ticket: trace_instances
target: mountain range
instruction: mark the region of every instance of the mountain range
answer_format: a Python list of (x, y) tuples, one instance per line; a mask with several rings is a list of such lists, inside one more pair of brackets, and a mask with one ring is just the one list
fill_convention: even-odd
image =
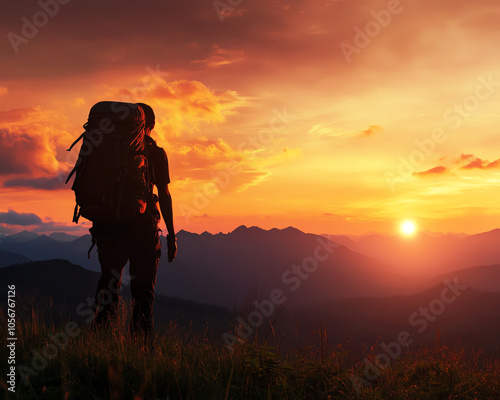
[[(264, 230), (259, 228), (241, 226), (232, 232), (213, 235), (209, 233), (197, 234), (181, 231), (177, 235), (179, 250), (177, 259), (170, 265), (164, 256), (160, 263), (156, 289), (157, 293), (228, 307), (241, 304), (249, 292), (256, 288), (259, 296), (268, 296), (275, 288), (289, 294), (289, 305), (360, 296), (377, 296), (401, 293), (402, 278), (396, 274), (388, 271), (387, 266), (375, 259), (364, 256), (318, 235), (307, 234), (294, 228)], [(48, 236), (25, 233), (4, 237), (0, 242), (0, 249), (35, 260), (64, 259), (90, 270), (98, 271), (99, 267), (96, 252), (87, 260), (87, 251), (91, 243), (88, 235), (69, 241), (61, 241)], [(405, 290), (412, 285), (407, 282), (403, 285)], [(165, 253), (166, 245), (163, 237), (163, 248)]]
[[(492, 292), (500, 292), (500, 230), (467, 236), (421, 234), (411, 239), (375, 234), (362, 237), (326, 236), (305, 233), (292, 227), (266, 230), (256, 227), (241, 226), (231, 232), (215, 234), (208, 233), (196, 234), (181, 230), (177, 235), (179, 251), (176, 260), (169, 264), (163, 256), (158, 271), (156, 293), (229, 308), (239, 307), (251, 292), (261, 299), (269, 298), (272, 291), (279, 290), (286, 298), (286, 307), (297, 309), (305, 305), (363, 297), (368, 298), (414, 294), (422, 292), (442, 282), (445, 277), (452, 280), (456, 277), (473, 289)], [(64, 259), (91, 271), (100, 271), (97, 256), (94, 250), (88, 260), (87, 253), (91, 243), (90, 236), (74, 237), (64, 234), (41, 235), (31, 232), (21, 232), (0, 238), (1, 266), (17, 263), (55, 259)], [(163, 253), (166, 253), (166, 240), (162, 238)]]
[(391, 269), (414, 277), (447, 273), (470, 267), (500, 264), (500, 229), (495, 229), (490, 231), (472, 235), (458, 235), (450, 233), (444, 234), (435, 234), (428, 232), (421, 232), (412, 237), (407, 237), (376, 234), (372, 234), (359, 237), (332, 236), (332, 239), (344, 244), (352, 250), (370, 257), (376, 258), (388, 265)]
[[(280, 349), (304, 348), (318, 341), (318, 331), (327, 332), (328, 344), (336, 346), (341, 357), (346, 352), (359, 355), (368, 352), (381, 352), (383, 344), (394, 342), (402, 332), (408, 332), (411, 342), (410, 350), (423, 346), (462, 344), (487, 351), (491, 355), (500, 356), (500, 316), (497, 311), (500, 306), (500, 293), (491, 293), (479, 291), (462, 284), (453, 286), (453, 281), (444, 281), (427, 290), (416, 294), (379, 297), (361, 297), (305, 303), (288, 308), (289, 302), (278, 318), (271, 317), (272, 329), (268, 322), (257, 328), (260, 338), (266, 338), (271, 346), (279, 343)], [(19, 318), (30, 318), (32, 306), (36, 307), (43, 316), (56, 325), (70, 318), (83, 324), (89, 314), (79, 315), (77, 311), (83, 303), (85, 312), (89, 310), (88, 301), (93, 295), (99, 274), (73, 264), (66, 260), (49, 260), (18, 264), (0, 269), (0, 282), (16, 285), (16, 308)], [(209, 327), (215, 340), (221, 342), (225, 332), (234, 332), (234, 326), (250, 320), (249, 314), (258, 309), (254, 306), (232, 311), (227, 308), (209, 305), (189, 300), (157, 295), (155, 303), (155, 319), (159, 327), (171, 321), (199, 332)], [(5, 292), (0, 297), (0, 304), (5, 303)], [(468, 275), (474, 269), (465, 269), (462, 274)], [(451, 288), (444, 298), (442, 290), (446, 288)], [(124, 297), (130, 297), (126, 286)], [(483, 273), (488, 273), (488, 268), (482, 268)]]
[(0, 268), (14, 264), (18, 264), (25, 263), (31, 261), (29, 258), (19, 254), (12, 253), (8, 251), (0, 250)]
[[(36, 307), (39, 311), (51, 321), (56, 323), (67, 318), (79, 320), (88, 323), (88, 318), (91, 313), (91, 304), (99, 277), (99, 273), (85, 269), (66, 260), (54, 259), (55, 260), (38, 261), (12, 265), (8, 267), (0, 268), (0, 282), (10, 285), (15, 285), (16, 297), (16, 309), (20, 318), (25, 313), (30, 317), (32, 307)], [(208, 322), (214, 332), (221, 335), (229, 326), (227, 322), (233, 314), (229, 309), (195, 302), (191, 300), (179, 299), (168, 296), (157, 295), (155, 301), (155, 320), (161, 324), (174, 320), (180, 325), (191, 326), (198, 330), (202, 330)], [(122, 285), (122, 294), (124, 298), (131, 298), (129, 285)], [(6, 291), (0, 294), (0, 304), (6, 302)]]

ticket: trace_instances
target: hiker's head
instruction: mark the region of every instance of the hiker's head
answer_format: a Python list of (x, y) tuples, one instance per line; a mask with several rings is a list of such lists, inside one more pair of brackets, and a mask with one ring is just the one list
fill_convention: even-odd
[(143, 110), (145, 114), (146, 123), (145, 124), (145, 129), (147, 134), (149, 134), (151, 130), (153, 130), (155, 126), (155, 115), (153, 109), (148, 105), (144, 103), (137, 103)]

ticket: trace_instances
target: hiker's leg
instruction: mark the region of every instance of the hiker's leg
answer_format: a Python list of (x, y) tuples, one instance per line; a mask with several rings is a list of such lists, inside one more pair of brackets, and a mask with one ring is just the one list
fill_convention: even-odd
[(117, 308), (121, 283), (121, 277), (123, 269), (128, 259), (128, 256), (122, 240), (109, 236), (104, 236), (97, 239), (98, 256), (101, 267), (101, 277), (98, 283), (94, 303), (94, 325), (100, 325), (107, 322), (109, 317), (113, 316)]
[(134, 300), (133, 316), (130, 328), (131, 334), (136, 334), (140, 329), (144, 332), (146, 336), (153, 333), (154, 327), (153, 306), (155, 298), (154, 286), (156, 282), (157, 270), (161, 252), (161, 243), (159, 238), (158, 229), (155, 227), (148, 227), (142, 229), (136, 245), (130, 255), (131, 294)]

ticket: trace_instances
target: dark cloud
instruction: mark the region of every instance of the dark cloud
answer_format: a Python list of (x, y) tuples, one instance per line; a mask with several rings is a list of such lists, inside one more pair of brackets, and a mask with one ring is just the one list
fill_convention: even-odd
[(10, 209), (6, 212), (0, 212), (0, 223), (8, 225), (12, 225), (27, 226), (43, 224), (43, 222), (40, 217), (33, 213), (18, 213)]
[(44, 222), (39, 216), (33, 213), (19, 213), (10, 209), (6, 212), (0, 212), (0, 233), (13, 233), (19, 231), (14, 226), (35, 226), (31, 231), (34, 232), (48, 232), (59, 231), (68, 232), (81, 231), (86, 228), (83, 223), (79, 225), (62, 223), (63, 222), (57, 222), (50, 220)]
[[(73, 1), (59, 7), (60, 11), (25, 44), (19, 44), (17, 55), (8, 39), (1, 41), (0, 52), (3, 61), (0, 67), (0, 76), (7, 80), (15, 78), (47, 78), (64, 79), (123, 67), (143, 69), (145, 65), (161, 64), (165, 70), (176, 70), (180, 67), (193, 71), (208, 68), (219, 63), (214, 58), (214, 48), (224, 49), (225, 54), (216, 56), (231, 60), (229, 55), (245, 53), (246, 71), (253, 70), (257, 78), (265, 60), (265, 68), (286, 67), (283, 71), (294, 69), (300, 65), (319, 66), (319, 61), (331, 61), (346, 68), (346, 62), (337, 44), (347, 38), (352, 39), (354, 26), (370, 17), (370, 8), (357, 5), (350, 1), (331, 2), (298, 0), (269, 2), (265, 0), (246, 1), (226, 13), (223, 22), (212, 1), (185, 0), (151, 1), (140, 5), (126, 0), (121, 2), (89, 0), (84, 2)], [(26, 17), (29, 21), (40, 8), (38, 3), (12, 2), (4, 11), (0, 21), (5, 32), (20, 35), (23, 25), (21, 18)], [(37, 69), (30, 68), (32, 61), (36, 59)], [(196, 60), (207, 61), (193, 64)]]
[[(183, 0), (148, 1), (140, 4), (128, 0), (120, 1), (72, 1), (59, 7), (59, 12), (26, 44), (21, 44), (17, 55), (5, 35), (10, 32), (20, 34), (23, 24), (21, 18), (31, 19), (40, 9), (38, 2), (10, 2), (0, 15), (0, 25), (5, 33), (0, 48), (2, 85), (9, 87), (9, 94), (20, 87), (39, 87), (40, 82), (50, 82), (56, 87), (99, 85), (126, 74), (137, 78), (147, 76), (146, 67), (160, 66), (161, 70), (171, 73), (171, 79), (199, 80), (214, 88), (229, 88), (250, 96), (257, 96), (263, 91), (277, 93), (294, 90), (315, 92), (316, 97), (353, 96), (360, 92), (365, 93), (372, 88), (366, 83), (373, 79), (381, 85), (399, 82), (403, 85), (414, 82), (409, 76), (414, 65), (428, 65), (431, 71), (453, 70), (463, 62), (463, 36), (482, 46), (470, 46), (466, 51), (470, 59), (496, 62), (495, 48), (500, 30), (493, 29), (493, 22), (500, 5), (491, 1), (468, 2), (464, 1), (416, 2), (403, 1), (404, 11), (392, 17), (391, 23), (359, 54), (354, 54), (352, 63), (348, 64), (340, 47), (343, 42), (353, 43), (357, 27), (362, 28), (374, 18), (371, 12), (387, 9), (387, 0), (362, 1), (290, 0), (285, 1), (247, 0), (225, 12), (222, 22), (212, 1)], [(442, 35), (443, 20), (449, 26), (464, 26), (464, 17), (466, 23), (463, 34), (446, 37), (439, 41), (432, 39)]]
[(39, 189), (48, 190), (52, 190), (67, 189), (69, 185), (65, 185), (66, 175), (67, 174), (54, 177), (46, 177), (26, 179), (21, 178), (19, 179), (11, 179), (4, 182), (3, 187), (17, 187)]
[[(211, 2), (186, 1), (182, 0), (154, 1), (139, 6), (136, 2), (126, 0), (118, 3), (113, 1), (91, 1), (86, 2), (72, 1), (65, 5), (60, 5), (58, 13), (25, 44), (19, 44), (17, 55), (8, 39), (1, 41), (0, 52), (2, 59), (7, 65), (3, 64), (0, 70), (4, 79), (12, 76), (26, 75), (30, 78), (37, 77), (46, 78), (51, 77), (64, 78), (76, 74), (115, 69), (125, 64), (129, 66), (136, 65), (142, 68), (150, 62), (155, 65), (161, 57), (164, 66), (170, 68), (179, 63), (186, 63), (197, 58), (199, 51), (184, 45), (190, 42), (199, 42), (201, 33), (206, 36), (223, 36), (222, 25)], [(4, 31), (21, 35), (23, 24), (21, 18), (26, 17), (29, 21), (40, 8), (37, 2), (25, 3), (12, 3), (12, 7), (5, 8), (0, 19)], [(37, 63), (37, 69), (28, 68), (35, 58)], [(16, 71), (10, 69), (14, 64), (18, 67)], [(205, 51), (210, 51), (211, 45)]]
[(19, 231), (18, 229), (12, 227), (5, 224), (0, 223), (0, 234), (13, 234)]

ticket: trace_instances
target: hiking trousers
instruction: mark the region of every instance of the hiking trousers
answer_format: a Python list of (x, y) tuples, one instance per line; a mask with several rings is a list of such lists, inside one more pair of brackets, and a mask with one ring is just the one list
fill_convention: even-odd
[(134, 303), (130, 331), (132, 336), (142, 330), (146, 336), (154, 331), (153, 305), (155, 298), (154, 286), (155, 287), (158, 265), (161, 254), (161, 245), (158, 226), (140, 225), (132, 227), (120, 228), (92, 227), (91, 232), (97, 246), (98, 256), (101, 267), (101, 277), (98, 283), (94, 303), (94, 325), (98, 326), (107, 323), (110, 317), (114, 316), (117, 309), (122, 281), (122, 272), (128, 260), (129, 262), (130, 281), (124, 284), (130, 284), (131, 293)]

